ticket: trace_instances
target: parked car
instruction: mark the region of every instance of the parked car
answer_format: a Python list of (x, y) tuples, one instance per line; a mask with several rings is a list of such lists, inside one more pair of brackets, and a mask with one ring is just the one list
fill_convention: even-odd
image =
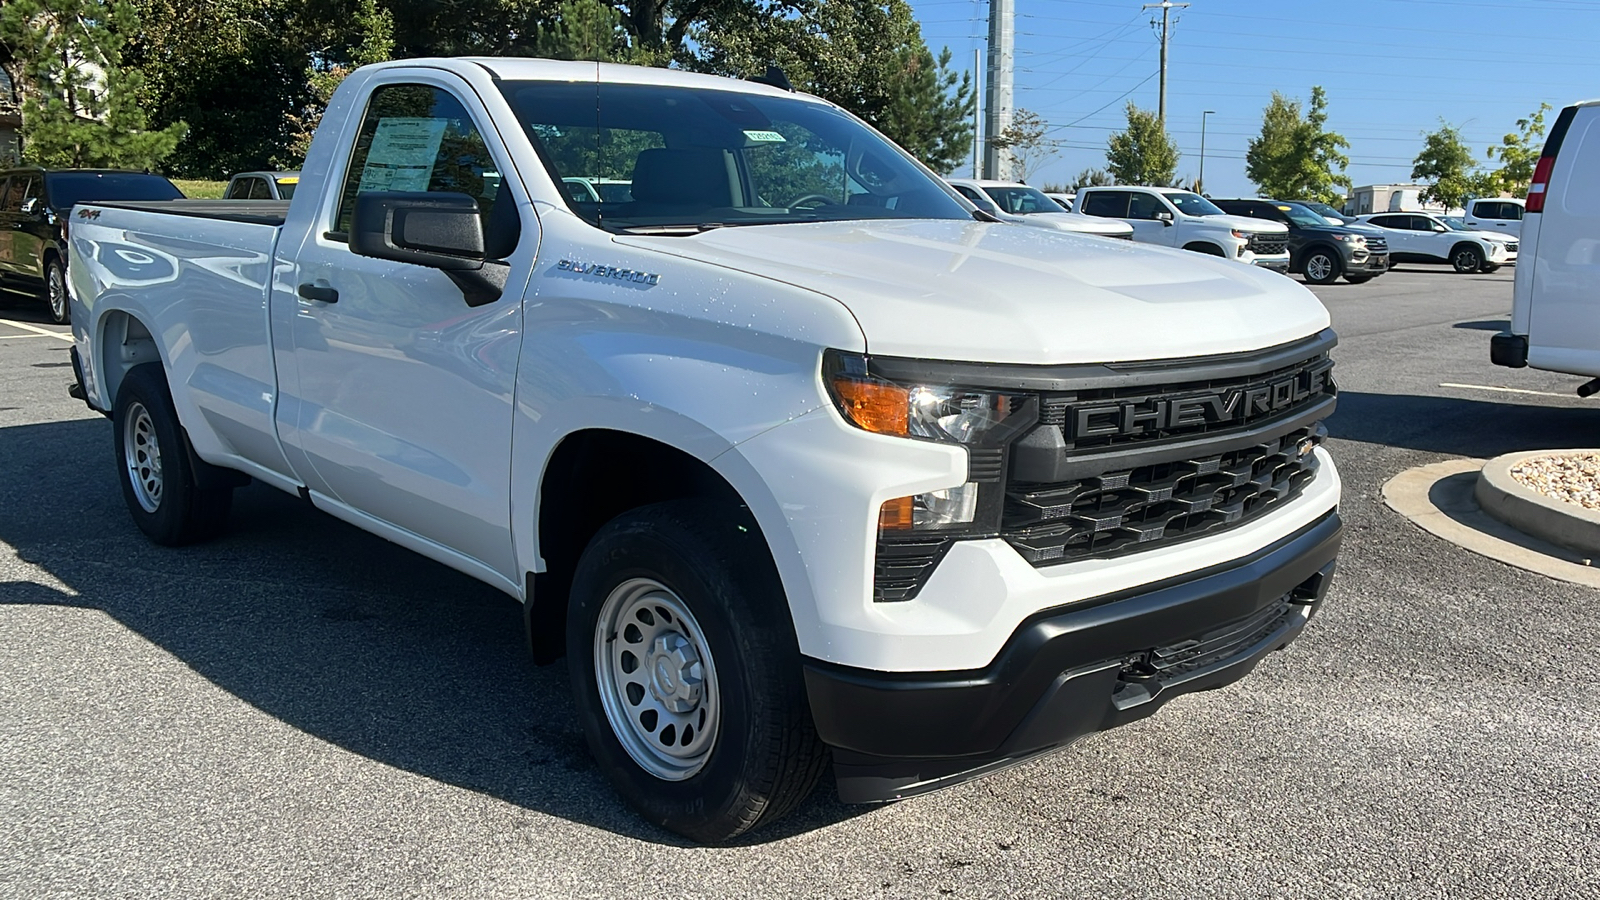
[(1370, 228), (1360, 224), (1356, 216), (1349, 215), (1329, 204), (1318, 201), (1294, 201), (1328, 220), (1330, 224), (1366, 228)]
[(1510, 198), (1469, 199), (1465, 204), (1462, 218), (1469, 229), (1502, 234), (1514, 239), (1520, 239), (1527, 201)]
[(1072, 193), (1050, 192), (1046, 190), (1045, 195), (1056, 202), (1063, 210), (1072, 211), (1076, 195)]
[(1076, 211), (1087, 215), (1122, 219), (1134, 227), (1134, 241), (1191, 250), (1285, 273), (1290, 263), (1288, 228), (1281, 223), (1228, 214), (1197, 193), (1173, 188), (1118, 186), (1084, 188), (1077, 194)]
[(955, 190), (985, 213), (1007, 222), (1018, 224), (1127, 240), (1132, 240), (1133, 229), (1122, 223), (1108, 222), (1063, 210), (1041, 191), (1021, 183), (988, 180), (946, 179)]
[(1588, 376), (1593, 379), (1578, 388), (1580, 397), (1600, 392), (1600, 318), (1595, 315), (1595, 299), (1600, 296), (1600, 222), (1595, 217), (1595, 200), (1600, 191), (1600, 100), (1565, 107), (1552, 125), (1533, 174), (1520, 231), (1523, 252), (1529, 257), (1516, 267), (1511, 317), (1508, 330), (1491, 338), (1490, 357), (1493, 364), (1515, 368), (1527, 366), (1550, 371)]
[(112, 170), (21, 168), (0, 170), (0, 305), (10, 305), (17, 296), (40, 298), (48, 307), (51, 320), (61, 324), (70, 320), (66, 275), (69, 213), (74, 204), (87, 201), (180, 199), (184, 194), (166, 178), (158, 175)]
[(224, 193), (224, 199), (237, 200), (243, 199), (258, 200), (291, 200), (302, 174), (298, 171), (258, 171), (239, 173), (232, 177)]
[(1472, 232), (1492, 241), (1498, 242), (1506, 246), (1506, 264), (1514, 265), (1519, 255), (1520, 249), (1520, 238), (1515, 235), (1492, 231), (1485, 231), (1470, 227), (1463, 216), (1439, 215), (1438, 218), (1454, 231), (1461, 232)]
[(1371, 214), (1359, 217), (1360, 221), (1385, 230), (1389, 242), (1391, 263), (1426, 263), (1449, 264), (1459, 273), (1492, 272), (1513, 259), (1518, 246), (1500, 236), (1452, 227), (1441, 215), (1417, 212)]
[(1289, 234), (1290, 272), (1302, 274), (1308, 283), (1329, 284), (1343, 277), (1351, 283), (1363, 283), (1384, 273), (1388, 267), (1388, 247), (1386, 239), (1380, 234), (1329, 223), (1327, 219), (1301, 203), (1259, 199), (1212, 199), (1212, 203), (1229, 214), (1279, 222), (1287, 227)]
[[(224, 528), (234, 488), (251, 477), (516, 597), (538, 659), (568, 658), (576, 717), (602, 774), (651, 822), (700, 841), (722, 841), (789, 813), (830, 769), (844, 802), (890, 801), (926, 792), (1066, 747), (1079, 737), (1148, 716), (1174, 697), (1235, 682), (1300, 635), (1326, 596), (1340, 543), (1339, 480), (1319, 423), (1337, 404), (1328, 310), (1299, 283), (1221, 260), (989, 221), (872, 127), (830, 102), (773, 86), (668, 70), (544, 59), (404, 59), (357, 69), (339, 85), (310, 147), (303, 186), (282, 210), (200, 200), (77, 207), (71, 239), (77, 396), (110, 416), (116, 475), (133, 524), (160, 545), (200, 541)], [(629, 176), (630, 201), (573, 200), (565, 177)], [(378, 165), (406, 168), (404, 190), (362, 188)], [(1257, 708), (1255, 693), (1229, 692), (1210, 706)], [(1284, 667), (1261, 667), (1256, 694)]]

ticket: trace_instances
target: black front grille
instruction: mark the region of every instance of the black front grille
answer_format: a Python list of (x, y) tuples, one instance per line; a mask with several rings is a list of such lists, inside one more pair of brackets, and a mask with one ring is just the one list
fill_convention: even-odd
[(925, 582), (950, 545), (950, 541), (945, 537), (935, 536), (883, 538), (879, 540), (875, 561), (874, 602), (898, 602), (911, 599)]
[(1370, 253), (1377, 254), (1388, 253), (1388, 247), (1386, 238), (1377, 236), (1368, 236), (1366, 242), (1366, 247)]
[(1206, 535), (1250, 521), (1297, 496), (1314, 475), (1317, 461), (1309, 452), (1320, 434), (1318, 425), (1296, 429), (1248, 447), (1219, 454), (1172, 460), (1055, 484), (1012, 484), (1007, 492), (1002, 535), (1026, 560), (1037, 566), (1095, 557), (1113, 556)]
[(1254, 233), (1247, 244), (1249, 250), (1258, 255), (1278, 255), (1286, 252), (1288, 245), (1289, 239), (1287, 234), (1270, 234)]

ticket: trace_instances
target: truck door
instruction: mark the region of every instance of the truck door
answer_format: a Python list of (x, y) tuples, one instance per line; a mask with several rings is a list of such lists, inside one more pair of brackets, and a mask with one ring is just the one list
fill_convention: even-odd
[[(294, 372), (287, 378), (281, 353), (278, 428), (308, 486), (355, 509), (472, 558), (510, 578), (516, 578), (508, 499), (514, 384), (521, 340), (521, 299), (538, 242), (537, 221), (526, 202), (519, 205), (520, 184), (474, 92), (445, 73), (429, 73), (374, 88), (350, 148), (337, 153), (349, 166), (327, 190), (337, 192), (296, 249), (285, 248), (273, 300), (273, 330), (278, 347), (288, 346)], [(487, 252), (512, 266), (502, 298), (475, 308), (465, 304), (461, 290), (439, 270), (353, 255), (345, 240), (357, 194), (373, 190), (464, 193), (477, 199), (484, 219)]]
[[(1131, 193), (1127, 220), (1134, 229), (1136, 241), (1167, 246), (1176, 246), (1177, 238), (1176, 211), (1153, 193), (1135, 191)], [(1163, 212), (1169, 217), (1163, 220), (1156, 217)]]

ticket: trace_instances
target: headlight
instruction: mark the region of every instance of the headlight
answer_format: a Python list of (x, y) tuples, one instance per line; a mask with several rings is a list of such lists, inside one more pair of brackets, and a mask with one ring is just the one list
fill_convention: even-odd
[(879, 517), (880, 538), (896, 532), (958, 532), (965, 536), (997, 533), (1002, 502), (1006, 446), (1038, 420), (1038, 403), (1034, 395), (936, 383), (883, 378), (873, 372), (869, 358), (830, 350), (824, 355), (823, 376), (830, 396), (842, 416), (854, 426), (873, 433), (962, 445), (969, 450), (969, 482), (954, 487), (890, 500), (882, 505)]
[(1367, 242), (1365, 236), (1359, 235), (1336, 234), (1331, 236), (1336, 240), (1347, 242), (1356, 245), (1363, 245)]
[(1234, 238), (1242, 240), (1249, 240), (1254, 233), (1238, 229), (1232, 229), (1231, 233)]

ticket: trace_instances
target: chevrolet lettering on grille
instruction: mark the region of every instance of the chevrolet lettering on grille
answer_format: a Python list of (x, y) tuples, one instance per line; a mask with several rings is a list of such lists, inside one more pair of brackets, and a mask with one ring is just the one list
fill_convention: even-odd
[(1300, 371), (1279, 379), (1218, 392), (1085, 403), (1070, 407), (1064, 424), (1069, 440), (1112, 435), (1129, 435), (1219, 424), (1245, 423), (1281, 412), (1326, 392), (1330, 385), (1331, 360), (1324, 359)]

